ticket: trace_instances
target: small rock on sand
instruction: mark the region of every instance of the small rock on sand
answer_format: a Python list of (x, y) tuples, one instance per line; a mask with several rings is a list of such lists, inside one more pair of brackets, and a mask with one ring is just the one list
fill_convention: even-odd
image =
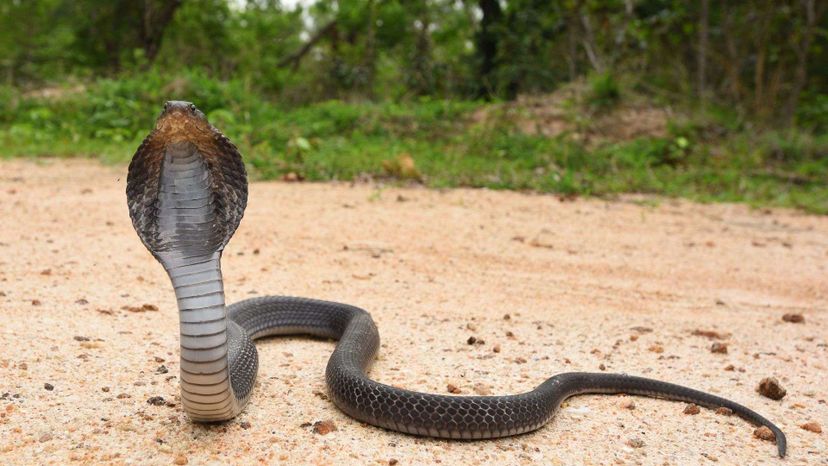
[(761, 426), (754, 430), (754, 436), (760, 439), (768, 441), (775, 441), (775, 435), (769, 428), (765, 426)]
[(717, 331), (697, 329), (692, 332), (692, 335), (696, 336), (700, 336), (712, 339), (725, 339), (729, 336), (726, 334), (724, 334)]
[(758, 392), (763, 396), (775, 400), (781, 400), (786, 394), (786, 389), (781, 386), (776, 378), (770, 377), (761, 380), (756, 390)]
[(626, 398), (627, 399), (623, 399), (619, 404), (619, 408), (620, 407), (623, 409), (627, 409), (631, 410), (635, 409), (635, 403), (632, 399)]
[(158, 406), (162, 406), (166, 404), (166, 402), (164, 398), (160, 396), (154, 396), (147, 399), (147, 403), (151, 405)]
[(728, 345), (725, 343), (718, 342), (714, 342), (710, 348), (711, 353), (726, 354), (728, 353)]
[(819, 434), (820, 433), (822, 433), (822, 429), (820, 424), (816, 422), (811, 421), (800, 425), (801, 428), (808, 431)]
[(700, 413), (700, 407), (695, 404), (687, 404), (684, 410), (683, 413), (689, 415), (696, 415)]
[(184, 465), (188, 464), (188, 458), (184, 455), (177, 455), (174, 460), (173, 463), (176, 465)]
[(123, 306), (122, 309), (135, 313), (150, 312), (154, 312), (158, 311), (158, 306), (151, 304), (144, 304), (140, 306)]
[(659, 354), (664, 352), (664, 350), (663, 346), (656, 344), (652, 345), (648, 348), (648, 351), (653, 352)]
[(332, 432), (338, 430), (333, 421), (328, 420), (318, 421), (313, 424), (313, 429), (314, 433), (321, 435), (326, 435)]
[(448, 392), (454, 394), (458, 394), (462, 393), (461, 389), (455, 385), (450, 383), (448, 383), (446, 388)]
[(645, 445), (644, 441), (638, 438), (631, 438), (625, 443), (629, 446), (633, 448), (641, 448)]
[(720, 407), (716, 409), (715, 413), (719, 415), (724, 415), (729, 416), (733, 414), (733, 413), (732, 409), (725, 407)]
[(803, 323), (804, 321), (804, 317), (802, 314), (796, 313), (787, 313), (782, 316), (782, 320), (786, 322), (793, 323)]

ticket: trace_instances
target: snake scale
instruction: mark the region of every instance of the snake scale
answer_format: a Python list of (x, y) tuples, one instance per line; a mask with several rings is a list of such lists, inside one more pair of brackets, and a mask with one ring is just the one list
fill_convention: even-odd
[(271, 335), (305, 334), (339, 340), (326, 367), (326, 381), (330, 398), (344, 413), (369, 424), (409, 434), (452, 439), (487, 439), (526, 433), (540, 428), (552, 418), (563, 400), (575, 395), (597, 393), (621, 393), (689, 402), (713, 409), (723, 407), (754, 424), (768, 427), (775, 435), (779, 456), (785, 456), (787, 438), (777, 426), (749, 408), (724, 398), (671, 383), (621, 374), (571, 372), (554, 375), (530, 392), (504, 396), (451, 396), (414, 392), (375, 382), (365, 375), (379, 347), (379, 333), (369, 313), (352, 305), (302, 298), (268, 296), (250, 299), (226, 306), (220, 262), (222, 251), (241, 221), (247, 201), (247, 183), (245, 167), (238, 149), (190, 102), (167, 101), (155, 127), (138, 148), (130, 164), (126, 191), (130, 216), (139, 238), (168, 273), (177, 299), (180, 320), (181, 372), (180, 382), (182, 406), (193, 422), (225, 421), (238, 415), (250, 398), (258, 367), (257, 350), (252, 340)]

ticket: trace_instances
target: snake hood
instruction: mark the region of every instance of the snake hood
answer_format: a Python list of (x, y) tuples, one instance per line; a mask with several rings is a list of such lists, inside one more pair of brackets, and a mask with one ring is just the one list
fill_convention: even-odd
[(222, 250), (240, 223), (247, 201), (247, 185), (246, 172), (240, 153), (233, 143), (217, 129), (210, 124), (204, 114), (192, 103), (181, 101), (167, 101), (164, 106), (154, 128), (138, 148), (129, 166), (127, 185), (128, 208), (135, 229), (144, 244), (157, 259), (161, 260), (160, 255), (175, 248), (173, 236), (164, 233), (160, 223), (161, 193), (165, 182), (172, 183), (167, 191), (174, 190), (175, 176), (164, 176), (165, 168), (180, 160), (193, 160), (205, 169), (193, 171), (203, 178), (214, 208), (211, 224), (198, 239), (203, 247), (217, 251)]

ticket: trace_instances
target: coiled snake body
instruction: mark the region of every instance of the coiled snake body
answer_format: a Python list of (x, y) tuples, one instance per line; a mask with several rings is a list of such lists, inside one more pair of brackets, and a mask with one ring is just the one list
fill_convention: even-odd
[(725, 407), (754, 424), (766, 426), (775, 434), (780, 457), (785, 455), (786, 439), (781, 430), (759, 414), (733, 401), (675, 384), (628, 375), (572, 372), (555, 375), (530, 392), (505, 396), (450, 396), (412, 392), (370, 380), (365, 374), (379, 347), (379, 333), (369, 313), (351, 305), (302, 298), (280, 297), (253, 298), (226, 307), (220, 263), (221, 252), (239, 225), (247, 200), (246, 172), (237, 148), (190, 103), (175, 101), (167, 103), (153, 130), (142, 143), (130, 163), (127, 185), (128, 208), (136, 231), (147, 248), (166, 269), (175, 291), (180, 316), (181, 350), (181, 396), (184, 409), (193, 421), (206, 422), (228, 420), (239, 414), (250, 397), (258, 366), (254, 339), (271, 335), (304, 334), (339, 339), (327, 366), (326, 377), (330, 397), (341, 410), (360, 421), (397, 431), (432, 437), (459, 439), (484, 439), (515, 435), (538, 429), (553, 417), (562, 401), (571, 396), (589, 393), (622, 393), (690, 402), (710, 408)]

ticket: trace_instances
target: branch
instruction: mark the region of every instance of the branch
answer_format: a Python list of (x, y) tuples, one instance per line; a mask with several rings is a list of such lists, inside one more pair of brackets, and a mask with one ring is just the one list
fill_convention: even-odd
[(336, 20), (332, 20), (317, 31), (300, 49), (279, 61), (277, 65), (280, 68), (292, 63), (292, 70), (297, 70), (301, 60), (321, 39), (335, 30), (337, 24)]

